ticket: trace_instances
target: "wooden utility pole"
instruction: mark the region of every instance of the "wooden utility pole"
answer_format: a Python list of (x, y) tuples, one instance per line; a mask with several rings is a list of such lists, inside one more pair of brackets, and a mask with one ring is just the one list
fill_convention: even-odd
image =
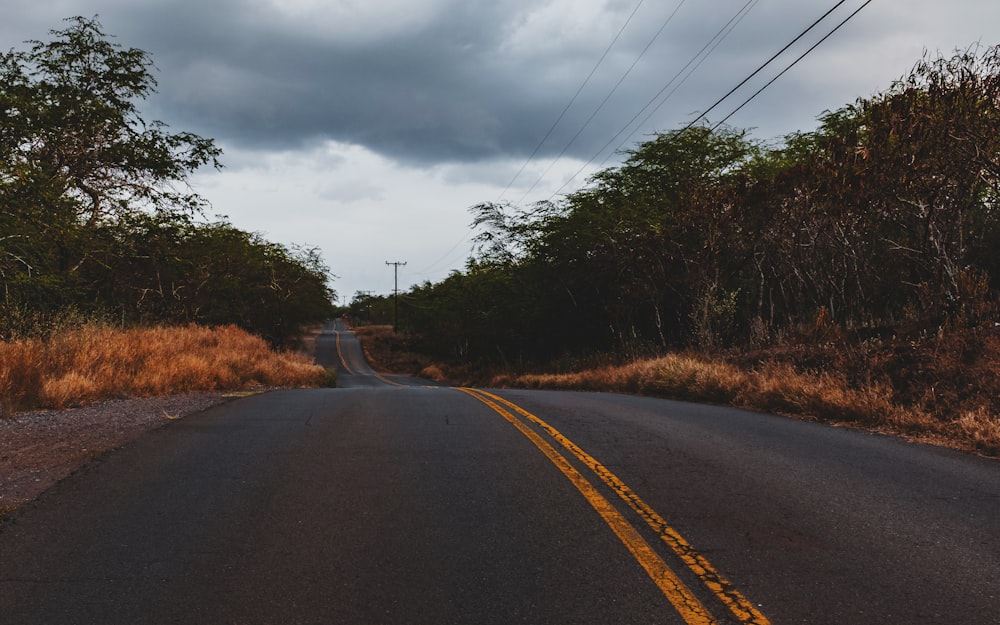
[(398, 272), (399, 266), (408, 264), (404, 261), (396, 261), (394, 262), (386, 261), (386, 266), (394, 266), (394, 288), (393, 292), (394, 314), (393, 331), (398, 332)]

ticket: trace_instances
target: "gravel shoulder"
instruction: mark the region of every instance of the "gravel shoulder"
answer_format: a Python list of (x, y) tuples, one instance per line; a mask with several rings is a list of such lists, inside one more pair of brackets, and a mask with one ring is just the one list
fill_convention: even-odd
[(0, 517), (32, 500), (59, 481), (100, 455), (129, 443), (148, 431), (229, 400), (240, 394), (220, 393), (193, 393), (170, 396), (111, 400), (69, 410), (49, 410), (18, 413), (12, 419), (0, 420)]
[[(16, 413), (12, 419), (0, 419), (0, 518), (34, 499), (60, 481), (102, 454), (130, 443), (146, 432), (235, 398), (274, 389), (261, 387), (254, 390), (230, 392), (203, 392), (150, 397), (109, 400), (67, 410), (45, 410)], [(301, 351), (314, 358), (316, 337), (324, 330), (321, 323), (304, 331)]]

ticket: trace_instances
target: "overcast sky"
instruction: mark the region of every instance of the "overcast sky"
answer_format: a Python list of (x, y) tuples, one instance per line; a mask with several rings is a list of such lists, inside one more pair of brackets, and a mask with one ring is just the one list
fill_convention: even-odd
[[(261, 233), (271, 241), (321, 248), (344, 304), (358, 291), (392, 292), (393, 272), (385, 261), (400, 261), (400, 289), (428, 280), (437, 281), (463, 266), (470, 249), (470, 205), (499, 200), (522, 204), (559, 197), (585, 186), (588, 174), (615, 163), (614, 150), (690, 122), (835, 4), (835, 0), (135, 0), (15, 0), (6, 4), (0, 23), (0, 49), (22, 48), (24, 39), (45, 39), (67, 16), (96, 16), (119, 44), (149, 51), (157, 67), (158, 94), (140, 107), (145, 118), (164, 120), (172, 129), (214, 138), (225, 152), (223, 172), (203, 171), (194, 177), (194, 188), (237, 227)], [(875, 0), (728, 122), (765, 141), (816, 127), (816, 116), (885, 90), (924, 54), (1000, 43), (1000, 3), (993, 0)], [(788, 52), (708, 116), (714, 122), (726, 115), (865, 2), (848, 0)]]

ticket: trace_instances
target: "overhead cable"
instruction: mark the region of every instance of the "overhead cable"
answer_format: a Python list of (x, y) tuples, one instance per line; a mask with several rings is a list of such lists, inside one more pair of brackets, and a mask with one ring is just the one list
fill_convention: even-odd
[(729, 119), (794, 66), (854, 17), (873, 0), (865, 0), (867, 1), (858, 8), (826, 35), (807, 50), (778, 74), (748, 98), (734, 110), (712, 127), (713, 131)]
[[(720, 98), (685, 127), (681, 132), (683, 132), (690, 128), (701, 119), (705, 117), (713, 110), (736, 91), (743, 86), (780, 56), (833, 12), (843, 4), (847, 0), (841, 0), (816, 20), (808, 27), (739, 83)], [(819, 41), (821, 42), (824, 40), (843, 25), (843, 22)], [(845, 22), (855, 15), (861, 9), (857, 9)], [(805, 53), (811, 52), (816, 47), (814, 46)]]
[[(627, 130), (629, 126), (659, 98), (659, 102), (651, 109), (630, 134), (623, 139), (601, 164), (602, 165), (627, 142), (632, 138), (635, 134), (676, 92), (688, 80), (758, 4), (759, 0), (749, 0), (702, 48), (697, 54), (693, 56), (649, 102), (633, 116), (625, 126), (594, 155), (595, 159), (602, 152), (616, 139)], [(660, 98), (675, 81), (677, 82), (664, 97)]]
[[(715, 34), (646, 104), (572, 176), (568, 179), (554, 192), (549, 196), (549, 202), (583, 172), (602, 153), (619, 137), (651, 106), (676, 82), (679, 77), (684, 76), (653, 110), (650, 115), (658, 109), (689, 78), (754, 7), (760, 0), (748, 0)], [(632, 137), (631, 133), (619, 146), (616, 150)], [(642, 123), (649, 117), (648, 115)]]
[(524, 199), (528, 196), (545, 177), (556, 163), (560, 160), (581, 135), (607, 103), (621, 85), (663, 32), (686, 1), (681, 0), (632, 63), (608, 93), (575, 134), (556, 157), (523, 195), (518, 203), (523, 203)]
[(621, 36), (644, 2), (644, 0), (639, 0), (632, 12), (614, 37), (574, 95), (566, 105), (555, 121), (539, 142), (523, 164), (498, 197), (499, 202), (535, 156), (572, 106), (608, 55), (615, 44)]
[[(674, 135), (678, 136), (691, 128), (729, 97), (753, 78), (812, 30), (843, 4), (847, 0), (840, 0), (831, 8), (749, 75)], [(717, 124), (712, 129), (716, 129), (723, 123), (757, 96), (849, 21), (873, 0), (866, 0), (862, 5), (831, 30), (799, 57)], [(610, 141), (572, 177), (563, 184), (552, 196), (550, 200), (560, 192), (602, 153), (611, 142)], [(626, 128), (636, 119), (638, 115), (626, 124)], [(621, 148), (631, 135), (615, 149)]]

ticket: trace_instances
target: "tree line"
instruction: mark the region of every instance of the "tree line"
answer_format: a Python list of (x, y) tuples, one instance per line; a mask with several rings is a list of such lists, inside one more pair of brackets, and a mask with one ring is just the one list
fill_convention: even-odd
[(140, 49), (120, 47), (106, 35), (97, 19), (69, 18), (67, 29), (51, 31), (52, 41), (28, 41), (28, 48), (0, 54), (0, 338), (10, 338), (29, 330), (26, 321), (58, 317), (68, 309), (132, 323), (236, 324), (281, 345), (294, 338), (301, 326), (333, 315), (333, 292), (328, 283), (329, 271), (316, 250), (285, 247), (234, 227), (224, 219), (203, 220), (207, 202), (188, 187), (189, 176), (203, 166), (219, 168), (221, 151), (212, 140), (187, 132), (171, 132), (163, 122), (143, 120), (137, 105), (155, 92), (151, 57)]
[(861, 337), (888, 332), (912, 332), (995, 322), (1000, 273), (1000, 47), (922, 58), (909, 73), (884, 92), (820, 116), (817, 130), (792, 134), (772, 145), (753, 139), (746, 130), (706, 124), (660, 134), (629, 151), (620, 165), (598, 172), (586, 187), (557, 201), (522, 207), (488, 202), (472, 208), (479, 246), (465, 268), (440, 282), (414, 287), (401, 301), (401, 322), (422, 339), (424, 349), (441, 357), (474, 360), (541, 360), (596, 351), (635, 355), (681, 346), (708, 348), (765, 345), (804, 327), (833, 323)]

